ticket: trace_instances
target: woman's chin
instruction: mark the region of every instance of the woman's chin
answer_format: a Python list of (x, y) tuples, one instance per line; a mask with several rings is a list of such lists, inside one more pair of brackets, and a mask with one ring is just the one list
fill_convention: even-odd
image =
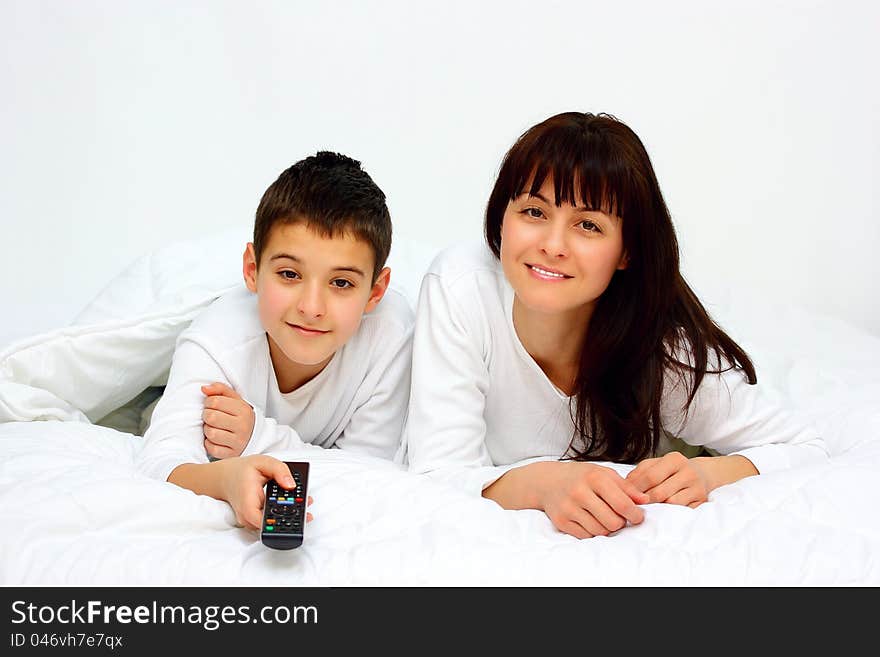
[(516, 290), (516, 295), (518, 300), (523, 307), (529, 311), (537, 314), (550, 315), (565, 314), (577, 309), (583, 305), (560, 299), (556, 295), (535, 293), (534, 291), (528, 290), (521, 292)]

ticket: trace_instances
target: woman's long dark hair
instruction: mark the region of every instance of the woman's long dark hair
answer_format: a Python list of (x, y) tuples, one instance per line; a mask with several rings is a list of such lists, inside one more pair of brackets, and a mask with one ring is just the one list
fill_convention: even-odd
[[(490, 249), (500, 258), (502, 220), (508, 203), (526, 191), (536, 195), (549, 175), (553, 181), (557, 206), (565, 202), (588, 207), (621, 217), (627, 268), (615, 272), (606, 290), (597, 301), (582, 346), (571, 411), (575, 429), (569, 452), (575, 459), (632, 462), (657, 454), (662, 429), (660, 418), (661, 398), (666, 377), (675, 375), (687, 389), (686, 413), (706, 372), (719, 373), (725, 367), (742, 369), (751, 385), (757, 382), (754, 367), (746, 352), (716, 324), (681, 274), (678, 241), (649, 156), (639, 137), (626, 125), (611, 115), (570, 112), (553, 116), (524, 132), (506, 154), (487, 206), (484, 232)], [(708, 370), (711, 352), (718, 369)]]

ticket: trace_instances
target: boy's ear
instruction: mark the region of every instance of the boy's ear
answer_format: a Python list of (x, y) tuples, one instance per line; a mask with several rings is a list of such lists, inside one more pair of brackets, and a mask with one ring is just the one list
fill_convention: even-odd
[(384, 267), (379, 274), (375, 283), (373, 284), (368, 301), (363, 312), (368, 313), (376, 307), (384, 295), (390, 282), (390, 268)]
[(252, 292), (256, 293), (257, 289), (256, 279), (257, 271), (257, 263), (253, 243), (249, 241), (243, 254), (243, 275), (247, 288)]

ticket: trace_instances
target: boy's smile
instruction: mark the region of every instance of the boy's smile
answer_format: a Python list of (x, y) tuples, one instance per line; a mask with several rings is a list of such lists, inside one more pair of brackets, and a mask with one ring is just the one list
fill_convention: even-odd
[(322, 330), (310, 328), (301, 325), (288, 323), (289, 326), (297, 331), (305, 337), (318, 337), (325, 334), (329, 332), (329, 330)]
[(363, 315), (373, 309), (382, 297), (389, 281), (389, 269), (383, 269), (376, 283), (372, 283), (374, 255), (369, 244), (350, 233), (332, 236), (322, 235), (304, 220), (280, 225), (272, 229), (257, 267), (253, 245), (249, 244), (243, 256), (243, 273), (248, 289), (257, 294), (260, 320), (266, 332), (272, 361), (281, 392), (290, 392), (317, 375), (358, 329)]

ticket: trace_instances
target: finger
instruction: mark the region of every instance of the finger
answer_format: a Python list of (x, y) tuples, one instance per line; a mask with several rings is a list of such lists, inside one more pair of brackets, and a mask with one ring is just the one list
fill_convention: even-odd
[(668, 497), (684, 487), (681, 483), (681, 479), (676, 480), (677, 484), (670, 484), (658, 490), (651, 491), (661, 486), (674, 477), (687, 472), (689, 463), (688, 459), (678, 452), (672, 452), (659, 459), (647, 474), (640, 489), (650, 494), (653, 502), (664, 502)]
[(226, 446), (215, 443), (205, 437), (204, 444), (205, 448), (208, 455), (218, 459), (228, 458), (237, 455), (234, 450)]
[(699, 505), (705, 501), (699, 489), (695, 487), (688, 487), (669, 497), (666, 501), (666, 503), (686, 506), (690, 506), (693, 504)]
[(229, 388), (227, 384), (218, 381), (207, 384), (201, 386), (201, 390), (206, 394), (221, 394), (224, 389)]
[(238, 444), (235, 434), (229, 431), (206, 424), (203, 424), (203, 433), (206, 439), (219, 446), (230, 448), (235, 448)]
[(631, 482), (622, 478), (619, 483), (620, 489), (631, 499), (633, 503), (638, 505), (651, 503), (650, 495), (636, 486)]
[(282, 486), (288, 489), (294, 488), (296, 484), (287, 465), (283, 462), (273, 457), (267, 456), (260, 460), (257, 466), (260, 471), (267, 479), (272, 478)]
[(227, 413), (209, 408), (205, 408), (202, 412), (202, 419), (204, 424), (219, 430), (234, 433), (236, 428), (239, 424), (237, 416), (231, 415)]
[(658, 485), (670, 475), (670, 462), (664, 462), (663, 459), (649, 459), (641, 463), (631, 472), (625, 477), (637, 488), (643, 492)]
[(306, 514), (306, 522), (310, 522), (313, 521), (313, 517), (312, 513), (308, 512)]
[(582, 502), (583, 510), (587, 513), (587, 518), (580, 514), (576, 514), (574, 519), (593, 535), (606, 535), (610, 532), (617, 531), (626, 525), (627, 519), (616, 512), (609, 505), (601, 496), (598, 491), (590, 491)]
[(263, 486), (259, 486), (253, 492), (248, 494), (244, 501), (244, 508), (243, 512), (248, 526), (254, 529), (262, 530), (262, 525), (265, 502), (265, 496)]
[(576, 509), (571, 515), (571, 519), (583, 528), (590, 537), (604, 536), (625, 526), (626, 521), (615, 513), (596, 496), (589, 504), (590, 508), (584, 508)]
[(233, 397), (224, 395), (214, 394), (206, 397), (203, 403), (204, 408), (209, 408), (228, 413), (232, 415), (240, 415), (247, 410), (252, 409), (251, 405), (239, 397)]
[[(644, 519), (644, 511), (635, 504), (645, 504), (650, 499), (649, 495), (638, 490), (632, 483), (621, 478), (618, 482), (612, 479), (601, 482), (595, 492), (604, 502), (615, 517), (623, 519), (623, 525), (627, 520), (633, 524), (640, 524)], [(611, 527), (604, 522), (607, 515), (599, 518), (609, 529), (615, 530), (623, 527)], [(608, 517), (609, 521), (613, 519)]]
[(307, 498), (307, 506), (311, 505), (313, 503), (313, 499), (311, 495), (310, 494)]
[(240, 395), (230, 386), (221, 382), (215, 382), (210, 384), (202, 386), (201, 389), (204, 394), (208, 396), (213, 396), (217, 395), (224, 396), (236, 399), (241, 399)]
[(589, 532), (580, 524), (572, 520), (568, 520), (560, 523), (555, 527), (560, 531), (579, 539), (583, 539), (592, 538), (594, 535)]
[(636, 466), (626, 474), (625, 478), (635, 482), (640, 481), (643, 476), (645, 471), (649, 469), (658, 459), (654, 458), (643, 460), (636, 464)]
[(248, 506), (244, 513), (244, 519), (248, 528), (253, 529), (262, 529), (263, 509), (262, 503), (258, 506)]
[(237, 525), (249, 529), (261, 529), (263, 512), (262, 503), (260, 499), (260, 506), (255, 506), (255, 501), (252, 495), (248, 495), (243, 501), (240, 509), (234, 509)]
[(686, 471), (678, 471), (656, 486), (646, 491), (654, 502), (668, 503), (670, 498), (682, 491), (686, 490), (692, 482)]
[[(610, 479), (606, 479), (597, 485), (597, 490), (601, 491), (603, 497), (617, 513), (624, 516), (633, 523), (636, 519), (640, 522), (643, 515), (635, 504), (648, 504), (651, 500), (651, 496), (641, 489), (628, 479), (625, 479), (614, 472)], [(622, 492), (623, 496), (618, 495), (617, 490)], [(629, 514), (622, 513), (627, 510)]]

